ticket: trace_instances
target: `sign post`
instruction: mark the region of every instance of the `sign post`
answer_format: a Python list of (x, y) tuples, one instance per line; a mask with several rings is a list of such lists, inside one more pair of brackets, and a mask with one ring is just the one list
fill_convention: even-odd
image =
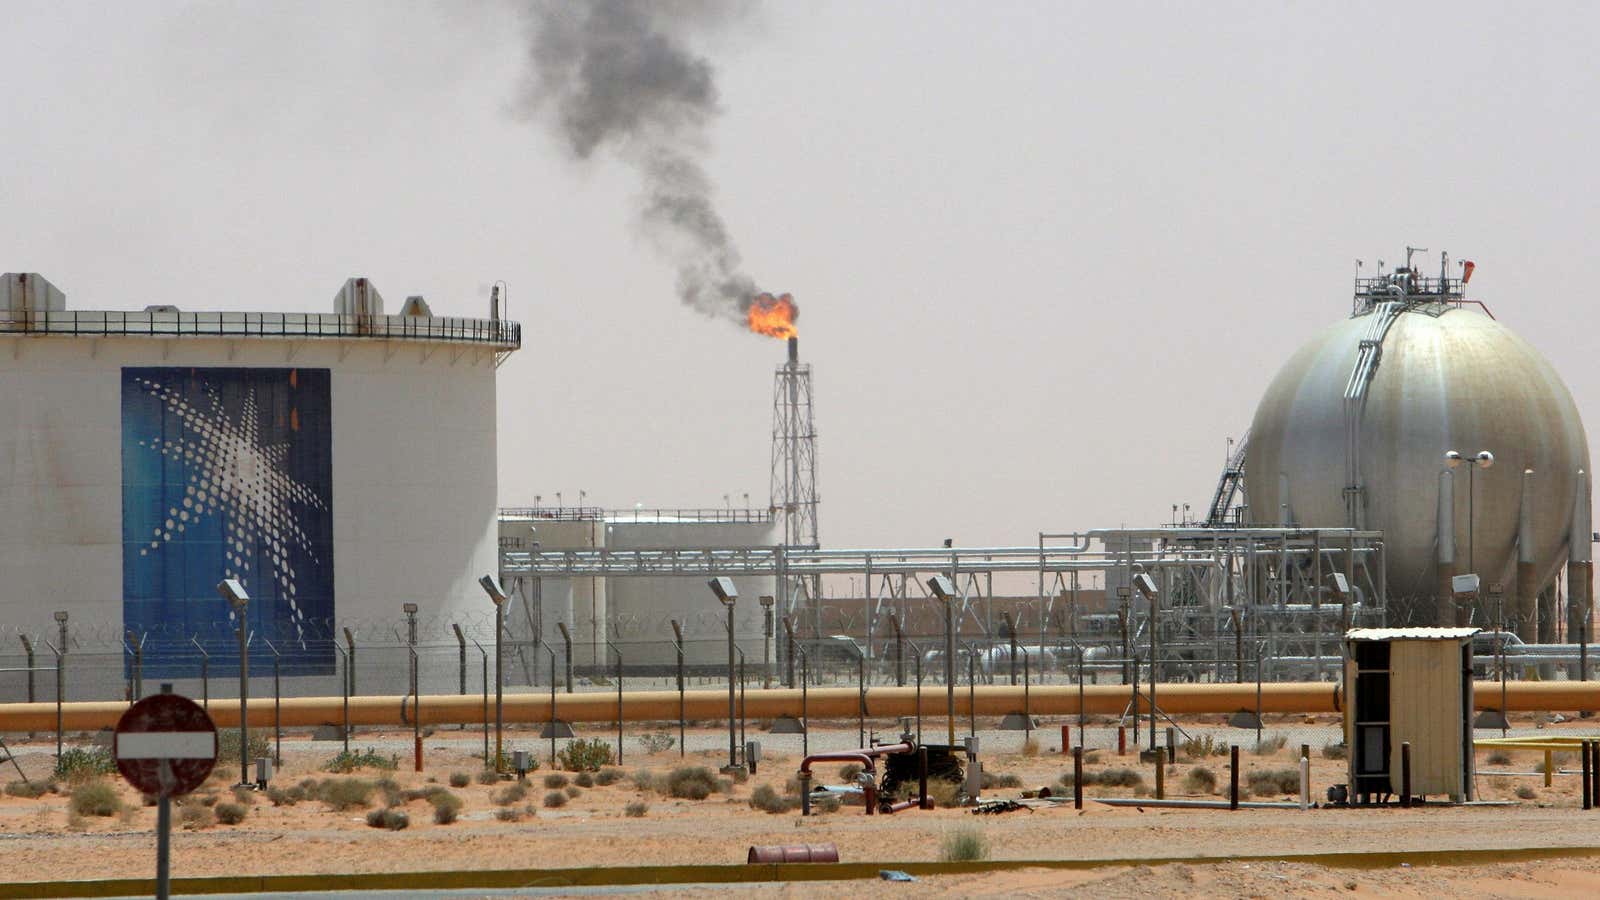
[(215, 764), (218, 746), (216, 727), (206, 711), (192, 700), (172, 693), (170, 684), (162, 684), (161, 693), (147, 697), (132, 705), (119, 720), (113, 738), (113, 757), (122, 776), (140, 792), (158, 797), (157, 814), (158, 847), (156, 897), (166, 899), (170, 894), (170, 848), (171, 798), (188, 793), (203, 783)]

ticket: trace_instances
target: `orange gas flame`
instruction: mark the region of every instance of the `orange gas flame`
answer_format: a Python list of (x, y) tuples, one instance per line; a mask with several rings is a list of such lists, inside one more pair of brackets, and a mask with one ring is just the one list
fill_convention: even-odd
[(753, 300), (747, 311), (748, 328), (753, 332), (781, 339), (785, 339), (797, 336), (795, 321), (798, 316), (798, 309), (791, 295), (786, 293), (776, 296), (769, 293), (762, 293)]

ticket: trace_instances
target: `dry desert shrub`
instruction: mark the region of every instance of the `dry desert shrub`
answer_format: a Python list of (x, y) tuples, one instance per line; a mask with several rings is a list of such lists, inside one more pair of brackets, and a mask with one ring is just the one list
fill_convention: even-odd
[(401, 810), (389, 808), (387, 809), (376, 809), (367, 813), (365, 820), (368, 826), (396, 831), (406, 829), (409, 825), (409, 815)]
[(987, 859), (989, 854), (987, 839), (982, 831), (972, 825), (962, 825), (947, 831), (941, 839), (940, 854), (941, 861), (952, 862), (976, 861)]
[(384, 806), (389, 807), (398, 805), (406, 800), (406, 791), (391, 777), (381, 777), (374, 782), (376, 788), (383, 796)]
[(1216, 774), (1208, 768), (1202, 766), (1198, 766), (1191, 769), (1186, 773), (1183, 783), (1184, 790), (1188, 793), (1201, 794), (1214, 794), (1218, 781)]
[[(960, 806), (962, 793), (960, 784), (943, 779), (931, 779), (928, 784), (928, 796), (937, 808), (954, 808)], [(836, 805), (839, 801), (837, 797), (830, 797)]]
[(180, 826), (186, 829), (192, 830), (205, 828), (213, 824), (215, 820), (211, 809), (198, 803), (188, 803), (178, 807), (178, 817)]
[(433, 797), (439, 794), (448, 793), (448, 789), (436, 784), (432, 784), (417, 788), (405, 790), (401, 795), (404, 802), (410, 802), (418, 800), (432, 801)]
[(55, 787), (54, 782), (40, 781), (16, 781), (8, 783), (4, 789), (7, 796), (29, 799), (35, 799), (53, 791)]
[(527, 795), (528, 791), (525, 785), (518, 783), (513, 783), (501, 791), (496, 793), (492, 798), (493, 803), (498, 806), (509, 806), (523, 800)]
[(650, 754), (665, 752), (676, 744), (676, 738), (663, 731), (646, 733), (639, 738), (639, 742), (646, 752)]
[(456, 821), (464, 804), (460, 797), (447, 791), (430, 796), (429, 801), (433, 808), (433, 818), (436, 824), (449, 824)]
[(219, 803), (214, 809), (214, 814), (217, 821), (227, 825), (236, 825), (240, 823), (247, 817), (248, 807), (239, 803)]
[(665, 793), (673, 797), (682, 799), (703, 800), (719, 789), (718, 779), (708, 767), (680, 767), (675, 769), (667, 776), (665, 784)]
[(1299, 773), (1297, 769), (1285, 768), (1270, 770), (1258, 770), (1247, 773), (1246, 783), (1251, 793), (1256, 795), (1295, 794), (1299, 792)]
[(357, 808), (364, 808), (371, 805), (371, 796), (377, 788), (372, 781), (358, 778), (332, 778), (319, 782), (316, 796), (332, 810), (341, 811)]
[(780, 814), (788, 812), (793, 808), (792, 801), (782, 795), (770, 785), (764, 784), (756, 787), (751, 793), (749, 803), (751, 807), (773, 814)]
[(298, 785), (285, 788), (274, 786), (269, 787), (266, 794), (268, 800), (275, 806), (293, 806), (307, 797), (306, 789)]
[(101, 779), (85, 780), (72, 790), (69, 796), (69, 808), (72, 813), (79, 816), (112, 817), (123, 811), (123, 803), (114, 785)]
[(1254, 746), (1253, 753), (1258, 756), (1267, 756), (1276, 754), (1283, 750), (1287, 743), (1287, 736), (1281, 733), (1277, 733), (1263, 736)]
[(1087, 772), (1085, 778), (1085, 783), (1095, 783), (1105, 786), (1128, 787), (1139, 787), (1144, 785), (1144, 778), (1140, 773), (1130, 768), (1121, 767), (1106, 769), (1091, 777)]

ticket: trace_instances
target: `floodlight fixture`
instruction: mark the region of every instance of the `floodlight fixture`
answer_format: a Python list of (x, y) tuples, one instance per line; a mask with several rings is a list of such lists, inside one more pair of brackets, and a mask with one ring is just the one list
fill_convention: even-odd
[(60, 624), (64, 624), (68, 621), (69, 615), (67, 611), (56, 611), (54, 614), (54, 620)]
[(1350, 589), (1348, 581), (1342, 572), (1332, 573), (1332, 583), (1331, 587), (1333, 595), (1338, 599), (1342, 600), (1350, 596)]
[(412, 602), (405, 602), (402, 607), (404, 612), (409, 615), (415, 615), (418, 611), (419, 608), (417, 603)]
[(1459, 467), (1464, 460), (1461, 454), (1453, 449), (1444, 453), (1444, 462), (1447, 467), (1453, 469)]
[(738, 598), (737, 589), (731, 579), (725, 576), (719, 576), (709, 580), (708, 584), (712, 591), (723, 604), (733, 604)]
[(503, 605), (509, 597), (496, 578), (492, 575), (486, 575), (480, 577), (478, 582), (489, 598), (497, 607)]
[(1476, 596), (1479, 590), (1480, 578), (1477, 574), (1469, 573), (1453, 576), (1451, 581), (1453, 594), (1459, 598)]
[(946, 602), (955, 599), (957, 592), (952, 582), (948, 576), (941, 574), (930, 577), (927, 581), (927, 585), (930, 591), (939, 599)]
[(1491, 451), (1481, 450), (1474, 458), (1474, 462), (1477, 467), (1481, 469), (1485, 469), (1489, 468), (1494, 464), (1495, 458)]
[(1157, 589), (1153, 578), (1147, 573), (1139, 573), (1133, 578), (1133, 583), (1143, 597), (1147, 600), (1153, 599), (1157, 593)]
[(248, 604), (249, 599), (247, 591), (238, 579), (225, 579), (217, 584), (216, 589), (219, 595), (237, 609), (241, 608)]

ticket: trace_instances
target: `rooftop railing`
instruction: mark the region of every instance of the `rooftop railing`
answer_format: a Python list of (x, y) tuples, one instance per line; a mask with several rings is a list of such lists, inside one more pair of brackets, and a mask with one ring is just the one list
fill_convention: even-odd
[(773, 521), (774, 512), (767, 508), (645, 508), (606, 509), (598, 507), (523, 507), (499, 509), (500, 520), (606, 521), (610, 522), (722, 524), (737, 523), (765, 523)]
[(489, 345), (506, 351), (520, 348), (520, 324), (508, 320), (441, 317), (316, 313), (56, 310), (31, 312), (0, 311), (0, 332), (58, 336), (87, 336), (323, 338), (434, 341)]

